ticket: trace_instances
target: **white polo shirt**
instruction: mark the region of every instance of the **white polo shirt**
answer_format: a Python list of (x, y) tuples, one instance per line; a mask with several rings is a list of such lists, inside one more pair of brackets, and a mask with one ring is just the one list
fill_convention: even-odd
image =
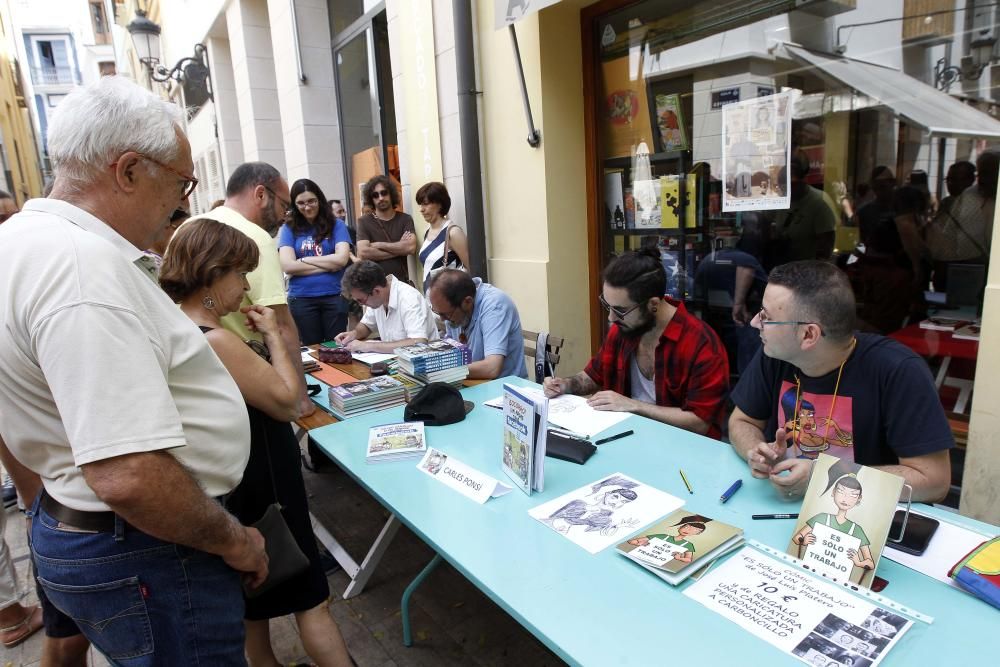
[(26, 203), (22, 211), (0, 227), (0, 432), (14, 457), (41, 476), (48, 494), (66, 506), (85, 511), (108, 510), (87, 485), (78, 466), (118, 456), (166, 449), (191, 472), (209, 496), (230, 492), (241, 479), (249, 457), (250, 430), (246, 407), (237, 386), (199, 330), (163, 292), (150, 274), (144, 254), (96, 217), (66, 202), (37, 198)]
[(365, 307), (361, 323), (373, 331), (377, 331), (382, 341), (391, 342), (414, 338), (424, 338), (428, 340), (437, 340), (439, 336), (433, 313), (429, 304), (418, 290), (390, 274), (387, 279), (390, 290), (388, 302), (385, 307), (372, 308)]

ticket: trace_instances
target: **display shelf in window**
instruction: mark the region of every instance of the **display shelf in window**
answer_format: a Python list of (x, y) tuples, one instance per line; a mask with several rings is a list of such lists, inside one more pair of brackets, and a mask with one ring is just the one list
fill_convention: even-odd
[[(679, 161), (683, 164), (690, 159), (690, 151), (674, 150), (675, 151), (659, 152), (649, 154), (649, 159), (652, 164), (664, 163), (672, 161)], [(607, 169), (629, 169), (633, 166), (634, 158), (629, 156), (619, 157), (608, 158), (603, 161), (603, 166)]]

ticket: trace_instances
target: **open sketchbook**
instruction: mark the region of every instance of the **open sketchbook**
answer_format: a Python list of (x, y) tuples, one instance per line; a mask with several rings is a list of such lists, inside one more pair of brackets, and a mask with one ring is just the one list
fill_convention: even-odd
[[(565, 394), (548, 399), (548, 423), (561, 429), (589, 438), (608, 429), (628, 417), (629, 413), (596, 410), (588, 405), (586, 397)], [(518, 387), (518, 391), (525, 395), (536, 399), (544, 396), (544, 391), (534, 387)], [(503, 399), (500, 397), (484, 402), (489, 407), (501, 408)]]
[(743, 529), (680, 508), (617, 546), (618, 552), (641, 565), (672, 585), (677, 585), (718, 557), (726, 553), (743, 542)]

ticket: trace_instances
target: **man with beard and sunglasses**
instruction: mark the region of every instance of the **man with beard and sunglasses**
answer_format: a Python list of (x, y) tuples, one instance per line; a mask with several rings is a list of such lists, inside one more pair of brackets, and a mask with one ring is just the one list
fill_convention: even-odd
[(610, 330), (599, 351), (583, 371), (569, 378), (546, 378), (544, 385), (546, 395), (552, 397), (564, 394), (592, 394), (588, 402), (594, 409), (630, 412), (719, 439), (729, 385), (729, 370), (726, 352), (717, 335), (707, 324), (687, 312), (683, 303), (664, 296), (666, 273), (656, 248), (623, 253), (610, 263), (603, 273), (603, 289), (599, 299), (608, 312)]

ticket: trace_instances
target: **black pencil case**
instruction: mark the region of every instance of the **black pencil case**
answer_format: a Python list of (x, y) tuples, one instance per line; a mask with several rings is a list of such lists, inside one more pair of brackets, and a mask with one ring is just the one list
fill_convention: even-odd
[(597, 450), (596, 446), (587, 441), (564, 437), (548, 431), (546, 445), (546, 456), (583, 465)]

